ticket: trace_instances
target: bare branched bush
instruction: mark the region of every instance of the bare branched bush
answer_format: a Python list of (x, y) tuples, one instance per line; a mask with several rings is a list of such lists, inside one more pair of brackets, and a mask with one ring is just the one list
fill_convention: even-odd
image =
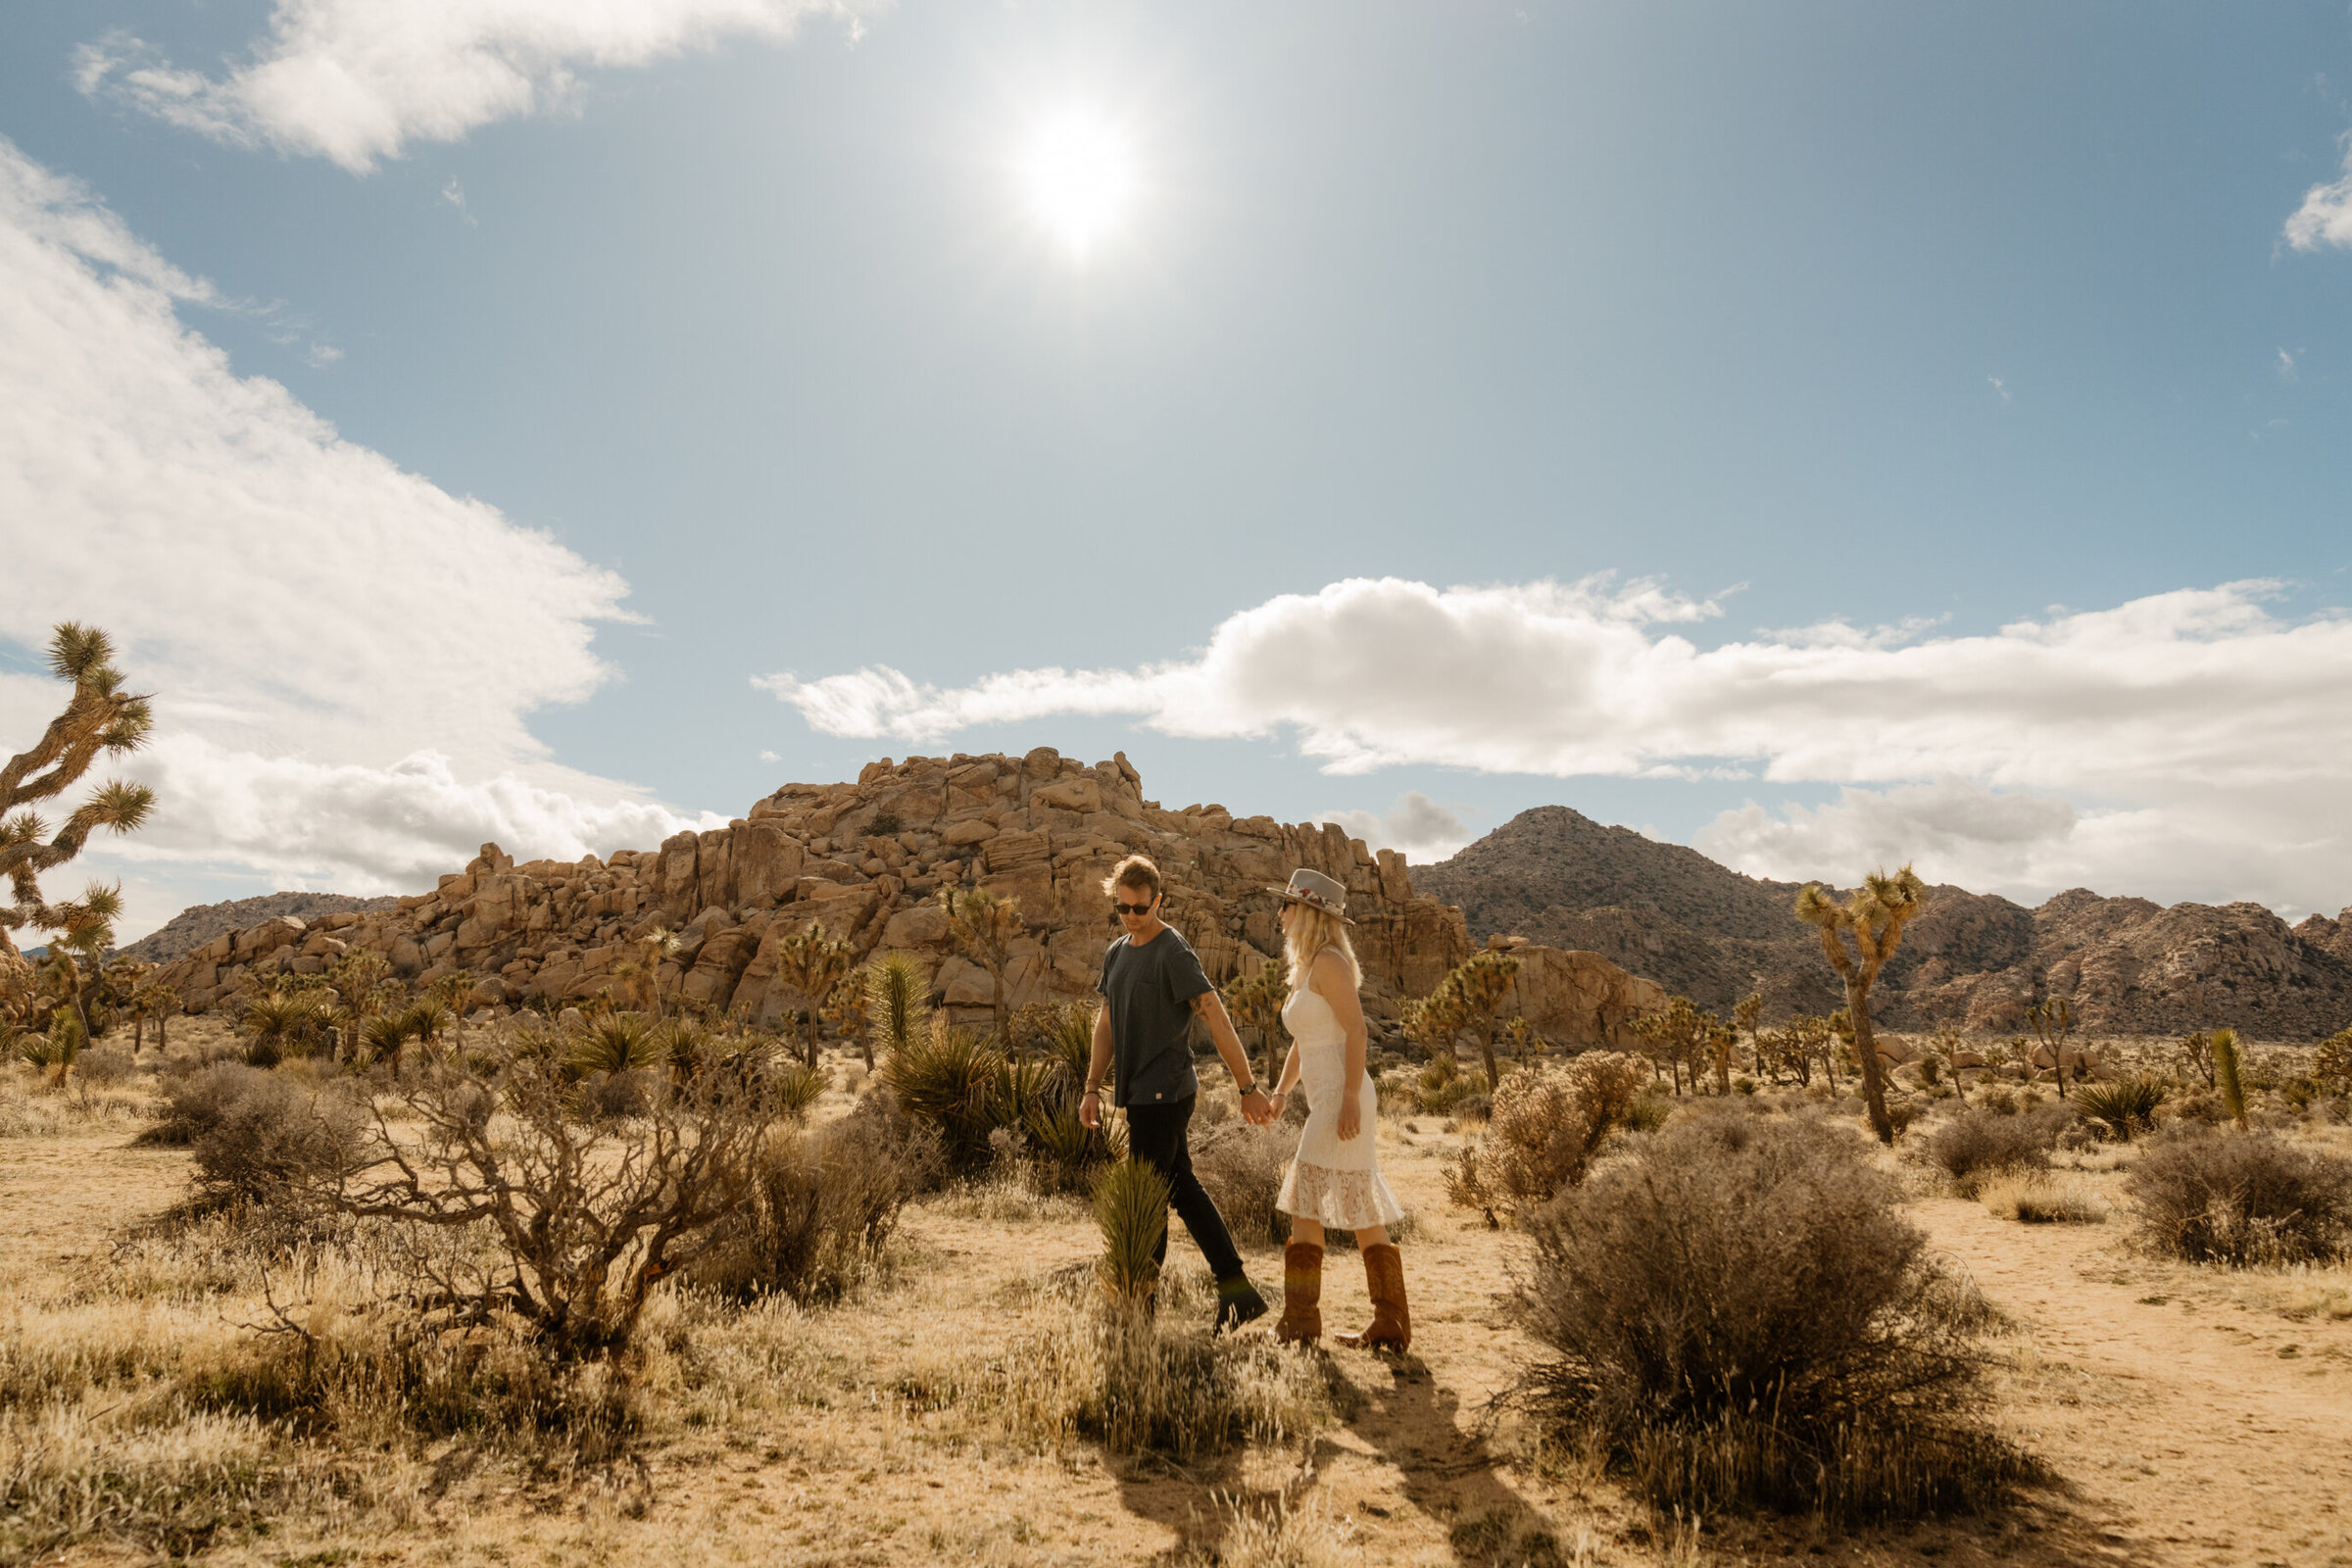
[(1894, 1185), (1871, 1165), (1858, 1141), (1814, 1119), (1718, 1115), (1674, 1124), (1525, 1222), (1536, 1248), (1516, 1299), (1530, 1332), (1556, 1354), (1530, 1377), (1536, 1400), (1580, 1441), (1610, 1456), (1657, 1505), (1713, 1511), (1741, 1503), (1896, 1517), (1985, 1504), (2025, 1473), (2023, 1460), (1976, 1419), (1985, 1400), (1977, 1338), (1991, 1317), (1979, 1297), (1929, 1259), (1922, 1236), (1896, 1214)]
[(2156, 1142), (2133, 1168), (2125, 1190), (2138, 1204), (2140, 1241), (2154, 1250), (2187, 1260), (2239, 1267), (2324, 1261), (2344, 1255), (2352, 1247), (2352, 1161), (2298, 1149), (2269, 1134), (2183, 1134)]
[(1614, 1132), (1623, 1127), (1643, 1087), (1644, 1073), (1634, 1057), (1608, 1053), (1589, 1053), (1563, 1063), (1509, 1074), (1494, 1097), (1487, 1133), (1465, 1143), (1446, 1174), (1449, 1200), (1458, 1205), (1485, 1211), (1491, 1224), (1533, 1208), (1584, 1180), (1592, 1160)]
[(817, 1129), (774, 1137), (754, 1162), (746, 1200), (718, 1226), (710, 1247), (688, 1270), (688, 1279), (738, 1298), (781, 1294), (803, 1304), (839, 1299), (879, 1269), (906, 1203), (938, 1181), (937, 1138), (901, 1122), (878, 1101), (869, 1099), (848, 1116)]
[(2073, 1123), (2072, 1113), (2056, 1106), (2037, 1113), (2006, 1114), (1990, 1109), (1972, 1110), (1942, 1121), (1925, 1141), (1924, 1158), (1948, 1176), (1961, 1198), (1976, 1198), (1984, 1182), (1997, 1175), (2047, 1169), (2050, 1152), (2060, 1134)]
[[(508, 1312), (528, 1325), (557, 1361), (595, 1359), (625, 1348), (654, 1282), (695, 1260), (744, 1195), (769, 1124), (763, 1063), (757, 1055), (719, 1055), (654, 1079), (645, 1113), (624, 1121), (579, 1120), (562, 1045), (528, 1035), (487, 1046), (476, 1064), (434, 1060), (395, 1097), (406, 1114), (400, 1123), (378, 1111), (357, 1166), (341, 1181), (316, 1188), (320, 1198), (354, 1218), (387, 1221), (409, 1236), (423, 1294), (459, 1321), (482, 1323)], [(429, 1233), (476, 1230), (488, 1238), (489, 1257), (478, 1264), (430, 1246)]]

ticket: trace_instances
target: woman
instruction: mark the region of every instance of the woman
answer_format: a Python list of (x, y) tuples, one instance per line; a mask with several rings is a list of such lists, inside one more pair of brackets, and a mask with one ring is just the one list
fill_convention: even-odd
[(1374, 1317), (1361, 1333), (1334, 1337), (1344, 1346), (1403, 1352), (1410, 1345), (1410, 1327), (1399, 1253), (1386, 1227), (1402, 1219), (1402, 1210), (1378, 1170), (1373, 1122), (1378, 1103), (1366, 1065), (1367, 1034), (1358, 995), (1361, 973), (1346, 932), (1344, 884), (1302, 867), (1279, 890), (1291, 993), (1281, 1016), (1294, 1041), (1272, 1099), (1278, 1116), (1302, 1079), (1310, 1112), (1276, 1205), (1292, 1218), (1292, 1238), (1285, 1250), (1285, 1308), (1274, 1335), (1285, 1343), (1311, 1343), (1322, 1333), (1319, 1303), (1325, 1229), (1334, 1225), (1353, 1232), (1365, 1263)]

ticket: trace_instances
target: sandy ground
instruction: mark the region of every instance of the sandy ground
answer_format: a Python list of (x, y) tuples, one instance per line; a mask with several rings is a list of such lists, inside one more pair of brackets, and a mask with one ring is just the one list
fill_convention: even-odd
[[(1002, 1342), (1028, 1311), (1039, 1283), (1095, 1255), (1092, 1223), (1072, 1204), (1010, 1220), (972, 1219), (936, 1200), (910, 1215), (899, 1277), (845, 1307), (811, 1315), (780, 1407), (705, 1430), (674, 1422), (658, 1429), (638, 1463), (559, 1483), (446, 1446), (415, 1460), (415, 1497), (399, 1527), (291, 1518), (261, 1538), (214, 1548), (207, 1561), (258, 1564), (546, 1562), (878, 1564), (942, 1561), (1045, 1564), (1167, 1563), (1228, 1543), (1235, 1513), (1291, 1511), (1328, 1562), (1413, 1564), (1757, 1562), (1793, 1558), (1842, 1563), (2352, 1564), (2352, 1325), (2349, 1275), (2232, 1275), (2151, 1261), (2127, 1250), (2124, 1224), (2025, 1227), (1950, 1198), (1919, 1198), (1912, 1217), (2017, 1325), (1993, 1347), (2000, 1423), (2050, 1466), (2058, 1481), (2002, 1516), (1837, 1533), (1809, 1520), (1662, 1521), (1573, 1462), (1535, 1455), (1512, 1423), (1490, 1424), (1488, 1402), (1517, 1379), (1533, 1348), (1503, 1318), (1513, 1243), (1446, 1207), (1438, 1164), (1458, 1138), (1383, 1120), (1383, 1159), (1418, 1226), (1405, 1253), (1416, 1329), (1413, 1353), (1394, 1363), (1341, 1350), (1328, 1354), (1343, 1418), (1304, 1443), (1186, 1466), (1075, 1451), (1010, 1454), (954, 1412), (916, 1413), (903, 1394), (934, 1369)], [(131, 1149), (120, 1126), (84, 1133), (0, 1140), (0, 1281), (21, 1296), (104, 1268), (112, 1237), (178, 1197), (183, 1154)], [(1327, 1275), (1326, 1325), (1354, 1327), (1367, 1312), (1360, 1264), (1340, 1252)], [(128, 1548), (83, 1547), (57, 1561), (143, 1561)], [(1261, 1249), (1251, 1265), (1269, 1291), (1279, 1284), (1279, 1253)], [(2110, 1170), (2081, 1177), (2113, 1193), (2120, 1178)], [(1179, 1236), (1179, 1267), (1199, 1268)]]

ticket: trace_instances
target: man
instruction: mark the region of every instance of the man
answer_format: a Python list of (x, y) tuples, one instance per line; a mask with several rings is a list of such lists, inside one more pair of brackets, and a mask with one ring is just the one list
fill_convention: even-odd
[[(1195, 1015), (1205, 1023), (1220, 1056), (1241, 1088), (1244, 1116), (1259, 1126), (1272, 1120), (1270, 1101), (1254, 1081), (1236, 1030), (1189, 943), (1160, 917), (1161, 876), (1152, 860), (1137, 854), (1121, 861), (1104, 884), (1124, 933), (1107, 951), (1099, 989), (1105, 1002), (1098, 1013), (1080, 1118), (1089, 1129), (1101, 1125), (1101, 1087), (1109, 1074), (1116, 1104), (1126, 1110), (1130, 1155), (1154, 1167), (1169, 1184), (1171, 1201), (1206, 1260), (1217, 1287), (1216, 1332), (1221, 1333), (1265, 1315), (1268, 1305), (1247, 1278), (1244, 1264), (1217, 1208), (1193, 1172), (1187, 1136), (1199, 1087), (1187, 1028)], [(1166, 1239), (1163, 1231), (1157, 1256), (1164, 1263)]]

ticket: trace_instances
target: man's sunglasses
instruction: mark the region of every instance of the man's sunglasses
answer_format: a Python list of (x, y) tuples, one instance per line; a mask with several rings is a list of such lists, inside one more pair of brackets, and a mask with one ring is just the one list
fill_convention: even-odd
[(1114, 900), (1113, 909), (1116, 915), (1142, 917), (1150, 914), (1156, 901), (1156, 899), (1141, 904), (1132, 905)]

